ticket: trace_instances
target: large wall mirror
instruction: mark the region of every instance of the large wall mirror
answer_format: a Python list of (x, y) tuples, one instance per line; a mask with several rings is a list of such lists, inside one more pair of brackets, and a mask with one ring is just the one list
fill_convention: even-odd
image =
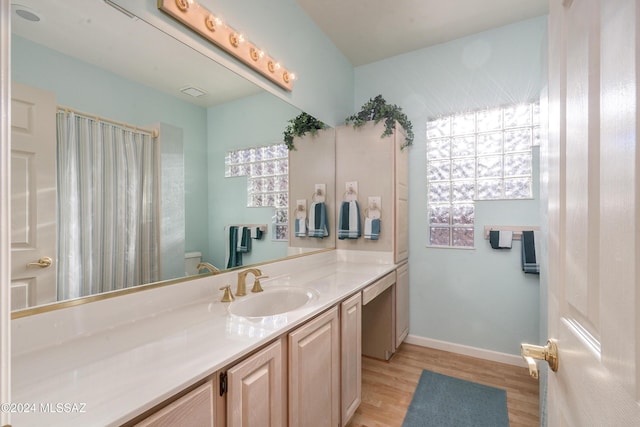
[[(302, 179), (288, 173), (288, 153), (279, 146), (288, 120), (299, 114), (300, 110), (221, 66), (193, 48), (140, 19), (132, 17), (101, 0), (20, 0), (12, 12), (12, 200), (12, 307), (16, 316), (32, 313), (34, 308), (53, 305), (145, 284), (176, 280), (195, 275), (192, 260), (207, 262), (222, 270), (234, 266), (261, 263), (292, 255), (288, 226), (292, 200), (288, 200), (288, 183)], [(123, 204), (136, 180), (149, 187), (132, 206)], [(336, 247), (332, 235), (298, 250), (302, 252)], [(334, 168), (326, 166), (326, 176), (315, 178), (312, 184), (320, 183), (334, 189)], [(231, 240), (242, 250), (242, 264), (229, 264)], [(73, 140), (80, 148), (76, 154), (60, 149), (60, 140)], [(333, 164), (334, 149), (328, 137), (325, 165)], [(121, 148), (101, 149), (106, 141), (123, 144)], [(242, 229), (248, 233), (250, 248), (243, 247)], [(140, 237), (127, 227), (141, 228), (149, 230)], [(150, 141), (156, 146), (150, 155), (143, 149)], [(141, 160), (143, 172), (137, 172), (135, 162)], [(118, 218), (104, 218), (116, 211)], [(156, 140), (149, 131), (159, 130)], [(98, 260), (84, 261), (100, 253)], [(38, 162), (45, 158), (50, 166)]]

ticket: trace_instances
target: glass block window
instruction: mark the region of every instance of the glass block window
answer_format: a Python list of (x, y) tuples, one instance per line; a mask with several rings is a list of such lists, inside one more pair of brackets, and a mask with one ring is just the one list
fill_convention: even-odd
[(427, 121), (427, 161), (429, 236), (429, 245), (449, 247), (474, 247), (474, 200), (528, 199), (532, 197), (532, 146), (540, 144), (539, 102), (533, 102), (440, 117)]
[(288, 149), (284, 143), (228, 151), (225, 158), (225, 177), (234, 177), (247, 176), (247, 207), (275, 207), (275, 212), (273, 218), (274, 231), (272, 235), (274, 240), (288, 240)]

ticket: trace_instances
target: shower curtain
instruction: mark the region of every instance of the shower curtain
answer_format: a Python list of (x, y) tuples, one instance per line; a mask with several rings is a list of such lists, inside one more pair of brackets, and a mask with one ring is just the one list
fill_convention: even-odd
[(60, 110), (57, 114), (58, 220), (58, 258), (57, 285), (58, 301), (130, 287), (158, 280), (159, 268), (158, 231), (157, 150), (155, 139), (151, 135), (72, 112)]

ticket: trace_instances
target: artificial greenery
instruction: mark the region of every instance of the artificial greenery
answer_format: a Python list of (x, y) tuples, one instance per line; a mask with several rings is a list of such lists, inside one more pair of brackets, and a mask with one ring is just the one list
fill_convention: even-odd
[(414, 134), (412, 128), (412, 123), (408, 120), (407, 115), (403, 113), (401, 108), (396, 105), (387, 104), (381, 94), (364, 104), (359, 112), (346, 118), (346, 124), (353, 123), (354, 128), (362, 126), (368, 121), (372, 120), (377, 124), (383, 119), (385, 123), (385, 129), (381, 136), (383, 137), (392, 135), (394, 130), (396, 121), (403, 127), (406, 133), (406, 141), (401, 147), (401, 150), (413, 144)]
[(295, 150), (294, 142), (293, 141), (294, 137), (302, 137), (308, 132), (314, 135), (320, 130), (326, 128), (326, 124), (312, 116), (304, 112), (303, 112), (293, 119), (289, 120), (287, 127), (284, 132), (284, 140), (289, 150)]

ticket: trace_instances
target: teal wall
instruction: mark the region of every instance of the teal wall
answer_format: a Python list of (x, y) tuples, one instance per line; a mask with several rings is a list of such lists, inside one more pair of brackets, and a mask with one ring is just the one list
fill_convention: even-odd
[(224, 159), (227, 151), (239, 148), (247, 148), (283, 142), (283, 132), (287, 125), (287, 121), (298, 115), (301, 111), (267, 92), (208, 108), (207, 116), (209, 143), (208, 147), (209, 175), (208, 183), (210, 192), (209, 201), (209, 223), (212, 246), (210, 247), (211, 261), (217, 266), (224, 266), (225, 246), (218, 243), (224, 241), (224, 226), (230, 224), (266, 224), (269, 228), (267, 235), (261, 240), (253, 241), (251, 253), (243, 255), (243, 261), (245, 265), (267, 259), (281, 258), (287, 255), (288, 243), (280, 241), (274, 242), (271, 226), (274, 209), (269, 207), (259, 208), (247, 208), (247, 177), (224, 178), (225, 170)]
[(207, 135), (207, 110), (123, 78), (106, 71), (18, 37), (14, 36), (12, 40), (12, 80), (56, 93), (57, 104), (139, 126), (159, 122), (169, 124), (183, 130), (183, 141), (185, 176), (185, 193), (186, 251), (200, 250), (208, 257), (208, 228)]
[[(519, 102), (538, 98), (546, 80), (546, 17), (539, 17), (359, 67), (355, 71), (355, 110), (371, 97), (382, 94), (388, 102), (400, 105), (413, 124), (416, 137), (410, 152), (410, 229), (411, 335), (517, 355), (521, 341), (539, 342), (539, 280), (537, 276), (523, 274), (520, 270), (520, 242), (515, 242), (512, 251), (493, 251), (481, 235), (484, 224), (523, 225), (540, 225), (540, 209), (537, 178), (534, 200), (476, 202), (476, 221), (475, 250), (427, 248), (426, 154), (425, 141), (427, 119), (439, 115)], [(539, 164), (537, 149), (535, 149), (535, 175)]]

